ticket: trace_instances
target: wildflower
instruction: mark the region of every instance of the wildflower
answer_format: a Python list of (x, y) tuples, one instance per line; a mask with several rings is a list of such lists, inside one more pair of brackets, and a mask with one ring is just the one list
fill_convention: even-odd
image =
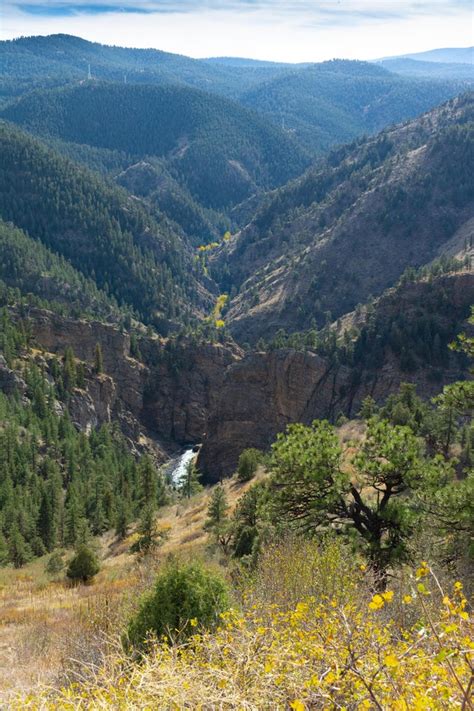
[(397, 658), (394, 654), (389, 654), (385, 656), (384, 661), (386, 666), (390, 668), (396, 668), (399, 664), (399, 662)]
[(420, 567), (417, 569), (416, 574), (416, 578), (419, 579), (428, 575), (430, 571), (430, 569), (427, 562), (426, 561), (422, 561)]
[(301, 700), (297, 699), (296, 699), (290, 703), (290, 706), (293, 711), (305, 711), (305, 705)]

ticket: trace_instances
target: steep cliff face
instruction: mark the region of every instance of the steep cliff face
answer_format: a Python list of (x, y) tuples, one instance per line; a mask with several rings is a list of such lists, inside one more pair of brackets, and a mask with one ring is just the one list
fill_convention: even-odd
[[(414, 383), (421, 397), (428, 398), (438, 393), (444, 385), (467, 376), (467, 364), (463, 358), (449, 351), (447, 344), (461, 328), (466, 329), (470, 306), (474, 301), (474, 274), (460, 273), (439, 278), (433, 282), (425, 281), (409, 284), (386, 293), (376, 304), (371, 327), (374, 331), (372, 340), (368, 339), (360, 362), (355, 365), (337, 365), (337, 359), (330, 361), (310, 351), (302, 352), (286, 349), (263, 353), (250, 353), (238, 362), (228, 367), (214, 407), (209, 416), (208, 431), (197, 462), (207, 482), (213, 482), (234, 473), (240, 452), (247, 447), (268, 448), (279, 432), (292, 422), (310, 423), (314, 419), (326, 418), (334, 420), (341, 414), (352, 418), (357, 414), (365, 397), (369, 395), (381, 403), (404, 382)], [(403, 365), (403, 355), (394, 351), (390, 340), (393, 329), (402, 323), (405, 329), (403, 338), (413, 351), (413, 367), (407, 370)], [(428, 358), (433, 345), (438, 343), (440, 333), (444, 335), (433, 365)], [(369, 363), (375, 347), (379, 349), (380, 363), (374, 368)], [(416, 361), (418, 342), (424, 355), (425, 360)], [(442, 358), (442, 368), (436, 367), (436, 358)], [(355, 324), (349, 318), (345, 328)]]
[[(35, 342), (48, 353), (63, 355), (68, 346), (72, 347), (75, 356), (88, 364), (85, 387), (74, 391), (70, 399), (69, 408), (72, 419), (80, 429), (87, 430), (115, 419), (134, 447), (142, 441), (152, 448), (158, 459), (166, 459), (167, 454), (183, 444), (201, 442), (207, 430), (208, 414), (214, 410), (217, 396), (222, 385), (227, 367), (241, 357), (241, 350), (233, 344), (201, 344), (185, 340), (170, 348), (165, 341), (155, 338), (143, 338), (140, 343), (141, 361), (130, 356), (130, 336), (110, 324), (67, 318), (43, 309), (29, 308), (27, 312), (14, 309), (14, 315), (27, 321)], [(92, 368), (97, 344), (100, 344), (103, 356), (103, 374), (95, 375)], [(3, 370), (0, 374), (7, 387), (15, 374)]]
[(196, 344), (185, 341), (171, 352), (162, 350), (159, 362), (152, 367), (145, 391), (142, 418), (148, 428), (166, 440), (183, 444), (201, 442), (206, 432), (209, 414), (215, 410), (218, 397), (223, 384), (227, 369), (241, 358), (241, 351), (233, 344)]
[(101, 377), (89, 379), (86, 393), (74, 396), (71, 401), (71, 415), (81, 427), (87, 422), (89, 427), (114, 419), (118, 420), (127, 436), (133, 439), (137, 437), (140, 429), (139, 422), (143, 406), (143, 395), (148, 375), (147, 367), (130, 356), (130, 336), (111, 325), (99, 322), (68, 318), (47, 310), (30, 307), (26, 313), (17, 312), (17, 316), (27, 320), (36, 343), (49, 353), (63, 354), (69, 345), (77, 358), (90, 364), (94, 363), (95, 351), (97, 344), (101, 345), (104, 373)]
[[(134, 448), (152, 450), (158, 460), (163, 460), (180, 446), (203, 442), (198, 464), (206, 481), (211, 482), (234, 472), (240, 451), (247, 447), (268, 448), (276, 435), (292, 422), (310, 422), (316, 418), (337, 419), (339, 415), (355, 416), (367, 394), (380, 403), (403, 382), (415, 382), (420, 395), (427, 398), (439, 392), (444, 384), (466, 376), (467, 365), (460, 356), (449, 351), (447, 345), (465, 325), (470, 306), (474, 301), (474, 274), (463, 272), (403, 285), (385, 293), (372, 308), (344, 317), (338, 330), (358, 329), (352, 361), (344, 360), (340, 353), (324, 358), (313, 351), (287, 348), (264, 352), (244, 352), (233, 343), (211, 344), (185, 338), (173, 341), (144, 337), (140, 341), (141, 360), (130, 357), (130, 337), (111, 325), (65, 318), (41, 309), (30, 309), (21, 316), (27, 319), (36, 343), (50, 353), (61, 354), (71, 345), (76, 356), (87, 363), (85, 387), (74, 391), (68, 404), (73, 421), (84, 430), (116, 420)], [(17, 375), (0, 362), (0, 386), (4, 389), (15, 387)], [(105, 372), (97, 375), (92, 366), (97, 342), (101, 345)], [(396, 350), (397, 334), (412, 356), (409, 369), (403, 365), (404, 353)]]
[(346, 366), (333, 366), (315, 353), (283, 349), (267, 353), (252, 353), (228, 368), (214, 408), (210, 413), (207, 434), (197, 462), (206, 482), (213, 483), (235, 471), (240, 452), (245, 448), (254, 447), (264, 450), (268, 448), (279, 432), (292, 422), (310, 423), (315, 419), (336, 419), (338, 415), (355, 416), (360, 409), (363, 399), (370, 394), (379, 404), (391, 393), (397, 391), (402, 382), (413, 382), (417, 387), (417, 391), (425, 397), (436, 395), (444, 385), (463, 375), (456, 364), (446, 369), (441, 380), (434, 382), (430, 381), (426, 372), (406, 373), (401, 371), (398, 360), (390, 353), (377, 373), (365, 371), (359, 383), (354, 383), (353, 370)]
[(276, 433), (283, 430), (289, 422), (310, 421), (317, 417), (331, 417), (340, 410), (344, 403), (341, 393), (341, 386), (348, 383), (350, 375), (349, 368), (333, 369), (317, 354), (284, 349), (266, 353), (251, 353), (227, 369), (215, 408), (210, 417), (208, 432), (197, 463), (208, 482), (214, 482), (234, 471), (240, 452), (247, 447), (267, 448), (275, 437)]

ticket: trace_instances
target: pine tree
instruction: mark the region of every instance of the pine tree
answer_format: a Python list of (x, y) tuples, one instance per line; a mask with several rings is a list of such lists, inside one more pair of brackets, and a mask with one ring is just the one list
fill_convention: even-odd
[(9, 542), (9, 558), (15, 568), (19, 568), (26, 564), (31, 558), (31, 550), (17, 526), (16, 525), (10, 533)]
[(0, 527), (0, 568), (8, 563), (10, 555), (8, 545), (5, 537)]
[(154, 507), (156, 503), (157, 491), (157, 473), (152, 461), (148, 455), (144, 455), (141, 459), (139, 465), (139, 471), (141, 495), (141, 501), (142, 505), (146, 505), (150, 504)]
[(64, 562), (61, 553), (58, 551), (56, 551), (51, 554), (45, 567), (45, 570), (48, 575), (55, 576), (59, 574), (64, 568)]
[(64, 386), (67, 393), (71, 392), (76, 385), (77, 377), (77, 372), (74, 354), (73, 350), (70, 346), (65, 349), (64, 359), (63, 376)]
[(189, 498), (199, 492), (203, 488), (199, 481), (199, 473), (194, 463), (192, 461), (187, 464), (185, 475), (179, 483), (179, 491), (183, 497)]
[(127, 537), (129, 528), (130, 520), (130, 511), (127, 500), (120, 499), (117, 512), (115, 526), (115, 533), (119, 539), (123, 539)]
[(208, 518), (205, 524), (206, 530), (211, 530), (215, 527), (223, 523), (227, 518), (228, 505), (226, 492), (222, 484), (219, 484), (214, 490), (209, 505), (207, 513), (208, 514)]
[(208, 509), (208, 518), (204, 525), (205, 530), (209, 531), (212, 535), (216, 543), (220, 545), (223, 551), (227, 554), (229, 550), (229, 546), (232, 539), (233, 531), (232, 525), (227, 514), (228, 508), (228, 503), (226, 493), (224, 488), (221, 483), (214, 490)]
[(50, 551), (54, 548), (56, 541), (56, 530), (52, 504), (49, 496), (46, 490), (43, 490), (39, 511), (37, 525), (37, 532), (42, 541), (46, 551)]
[(163, 541), (164, 535), (157, 531), (155, 520), (155, 511), (152, 505), (148, 504), (142, 511), (142, 512), (137, 530), (139, 537), (132, 547), (132, 551), (140, 553), (145, 555), (149, 553)]
[(101, 374), (103, 371), (103, 358), (102, 349), (100, 343), (96, 343), (95, 347), (94, 358), (94, 370), (96, 374)]
[(89, 581), (100, 571), (100, 564), (94, 552), (85, 545), (81, 545), (78, 549), (76, 554), (70, 562), (66, 573), (67, 577), (75, 581), (81, 580), (84, 584)]

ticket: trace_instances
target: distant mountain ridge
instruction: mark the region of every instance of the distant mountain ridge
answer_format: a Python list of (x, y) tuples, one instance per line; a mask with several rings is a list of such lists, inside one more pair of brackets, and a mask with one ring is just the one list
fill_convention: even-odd
[(391, 73), (376, 72), (369, 63), (344, 60), (332, 60), (328, 62), (292, 64), (228, 57), (196, 59), (152, 49), (138, 49), (106, 46), (69, 35), (52, 35), (21, 38), (0, 43), (0, 105), (10, 103), (13, 99), (35, 89), (56, 87), (88, 80), (89, 70), (93, 79), (132, 84), (171, 85), (199, 89), (232, 99), (260, 113), (265, 119), (291, 135), (305, 149), (317, 153), (326, 151), (329, 146), (345, 142), (354, 137), (418, 115), (466, 89), (466, 81), (472, 80), (468, 71), (438, 70), (435, 82), (431, 69), (427, 75), (429, 82), (423, 80), (423, 72), (410, 73), (401, 68), (401, 76)]
[(441, 48), (425, 51), (413, 53), (409, 53), (395, 56), (385, 57), (378, 61), (386, 60), (403, 59), (407, 58), (419, 61), (447, 63), (458, 63), (462, 64), (466, 63), (471, 64), (474, 62), (474, 46), (459, 48)]
[(425, 60), (423, 61), (412, 58), (405, 58), (401, 57), (381, 61), (377, 63), (389, 71), (408, 77), (419, 78), (430, 78), (434, 79), (466, 81), (474, 84), (474, 64), (470, 63), (445, 63)]
[(274, 121), (279, 120), (295, 137), (318, 153), (327, 151), (331, 146), (349, 141), (358, 136), (379, 131), (385, 127), (416, 116), (453, 97), (466, 87), (462, 82), (440, 81), (401, 77), (376, 64), (347, 60), (333, 60), (294, 71), (286, 76), (277, 78), (251, 89), (242, 95), (240, 100), (245, 105), (264, 114)]

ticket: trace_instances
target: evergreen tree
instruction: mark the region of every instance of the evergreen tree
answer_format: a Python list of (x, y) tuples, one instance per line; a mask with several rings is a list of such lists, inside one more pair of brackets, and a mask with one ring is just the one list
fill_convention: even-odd
[(84, 583), (88, 582), (100, 571), (100, 565), (97, 557), (91, 549), (84, 545), (83, 545), (78, 548), (76, 553), (69, 563), (66, 573), (67, 577), (74, 581), (81, 581)]
[(42, 541), (46, 551), (51, 551), (54, 547), (56, 543), (56, 529), (53, 511), (52, 503), (47, 491), (43, 489), (39, 511), (37, 525), (38, 534)]
[(32, 555), (31, 550), (17, 526), (15, 526), (11, 532), (9, 538), (9, 560), (11, 561), (15, 568), (19, 568), (26, 564), (31, 559)]
[(215, 488), (210, 501), (208, 509), (208, 518), (204, 524), (204, 528), (211, 533), (216, 543), (221, 546), (224, 553), (228, 553), (233, 533), (231, 522), (228, 516), (228, 503), (226, 493), (222, 484), (218, 484)]
[(137, 530), (138, 538), (132, 547), (132, 551), (145, 555), (150, 553), (155, 548), (160, 545), (165, 537), (163, 533), (157, 530), (155, 518), (155, 511), (152, 505), (148, 504), (144, 507), (142, 512)]
[(96, 374), (101, 374), (103, 371), (103, 358), (102, 349), (100, 343), (96, 343), (95, 347), (94, 356), (94, 370)]
[(77, 379), (77, 374), (76, 363), (73, 350), (69, 345), (65, 351), (64, 355), (63, 378), (64, 386), (67, 393), (70, 393), (76, 385)]
[(194, 463), (192, 461), (187, 464), (185, 475), (179, 483), (179, 491), (183, 497), (188, 498), (198, 493), (203, 488), (199, 481), (199, 473)]
[(227, 520), (227, 512), (229, 507), (225, 490), (222, 484), (218, 484), (214, 490), (208, 508), (207, 515), (208, 513), (208, 518), (205, 523), (206, 530), (211, 530), (216, 527), (217, 527)]

